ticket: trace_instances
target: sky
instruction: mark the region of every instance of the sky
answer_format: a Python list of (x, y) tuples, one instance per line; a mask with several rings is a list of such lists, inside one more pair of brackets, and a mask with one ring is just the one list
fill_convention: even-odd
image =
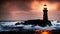
[(60, 20), (60, 1), (58, 0), (1, 0), (0, 7), (0, 20), (25, 20), (38, 19), (43, 19), (43, 10), (44, 6), (42, 5), (46, 4), (47, 5), (48, 13), (48, 19), (51, 20)]

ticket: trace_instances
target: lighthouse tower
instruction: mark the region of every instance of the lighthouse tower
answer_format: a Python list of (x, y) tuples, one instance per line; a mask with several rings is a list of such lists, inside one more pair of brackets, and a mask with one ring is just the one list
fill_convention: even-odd
[(48, 25), (51, 26), (51, 23), (48, 19), (48, 14), (47, 5), (45, 3), (43, 10), (43, 23), (44, 25)]
[(50, 21), (48, 19), (48, 14), (47, 5), (45, 3), (43, 11), (43, 20), (38, 19), (34, 20), (36, 19), (32, 20), (24, 21), (26, 22), (22, 24), (32, 24), (34, 26), (38, 25), (44, 27), (48, 25), (51, 26), (52, 25)]
[(48, 13), (47, 15), (48, 12), (46, 3), (44, 6), (43, 13), (43, 19), (44, 21), (48, 21)]

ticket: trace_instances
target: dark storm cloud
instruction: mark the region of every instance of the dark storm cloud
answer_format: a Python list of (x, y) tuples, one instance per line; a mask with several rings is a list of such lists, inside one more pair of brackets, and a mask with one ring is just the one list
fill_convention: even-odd
[(27, 2), (23, 1), (18, 1), (17, 5), (19, 8), (20, 9), (25, 11), (29, 11), (30, 9), (27, 5), (28, 2), (26, 1)]
[(17, 5), (18, 8), (25, 11), (29, 11), (30, 9), (27, 5), (27, 3), (32, 2), (32, 0), (1, 0), (1, 8), (3, 4), (7, 2), (13, 4)]
[[(18, 14), (23, 11), (25, 12), (25, 11), (28, 11), (29, 12), (30, 8), (27, 6), (27, 3), (31, 2), (31, 0), (28, 1), (28, 0), (1, 0), (1, 4), (0, 4), (0, 20), (11, 19), (12, 18), (12, 19), (16, 19), (19, 18), (20, 16), (19, 16), (20, 14)], [(18, 13), (16, 14), (16, 11), (19, 11)], [(13, 10), (16, 10), (16, 11), (13, 11)], [(17, 17), (15, 18), (15, 16)], [(16, 15), (13, 14), (16, 14)], [(20, 11), (19, 10), (20, 10)], [(10, 12), (11, 12), (11, 13)], [(14, 12), (15, 12), (15, 13)], [(12, 14), (12, 15), (11, 15)], [(17, 15), (17, 16), (16, 15)], [(22, 15), (21, 15), (22, 16)], [(12, 17), (11, 17), (12, 16)], [(21, 18), (22, 18), (22, 17)]]

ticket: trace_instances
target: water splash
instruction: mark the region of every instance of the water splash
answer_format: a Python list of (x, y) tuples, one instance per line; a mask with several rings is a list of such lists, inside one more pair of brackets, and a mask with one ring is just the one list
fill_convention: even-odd
[[(1, 23), (0, 27), (0, 31), (5, 29), (5, 28), (2, 27), (7, 27), (5, 26), (13, 28), (13, 27), (17, 28), (15, 27), (22, 27), (22, 29), (30, 30), (34, 29), (33, 30), (37, 29), (42, 30), (46, 29), (44, 30), (55, 30), (60, 28), (60, 23), (57, 23), (57, 21), (51, 21), (52, 26), (51, 24), (51, 26), (46, 25), (45, 27), (42, 27), (38, 25), (34, 25), (36, 26), (30, 24), (28, 25), (19, 24), (21, 25), (15, 25), (16, 22), (8, 23), (9, 24), (5, 23)], [(2, 24), (3, 24), (3, 25), (2, 26)], [(4, 24), (5, 24), (5, 25), (4, 26)], [(10, 29), (8, 29), (8, 30), (9, 30)], [(6, 30), (7, 30), (7, 29), (6, 29)]]

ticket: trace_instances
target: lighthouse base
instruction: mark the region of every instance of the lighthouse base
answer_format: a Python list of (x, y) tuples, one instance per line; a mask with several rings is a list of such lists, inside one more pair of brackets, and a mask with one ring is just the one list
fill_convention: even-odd
[(21, 24), (28, 25), (30, 24), (35, 26), (36, 25), (42, 26), (43, 27), (47, 25), (51, 26), (51, 22), (50, 21), (46, 21), (37, 19), (38, 20), (32, 20), (24, 21), (26, 22)]

